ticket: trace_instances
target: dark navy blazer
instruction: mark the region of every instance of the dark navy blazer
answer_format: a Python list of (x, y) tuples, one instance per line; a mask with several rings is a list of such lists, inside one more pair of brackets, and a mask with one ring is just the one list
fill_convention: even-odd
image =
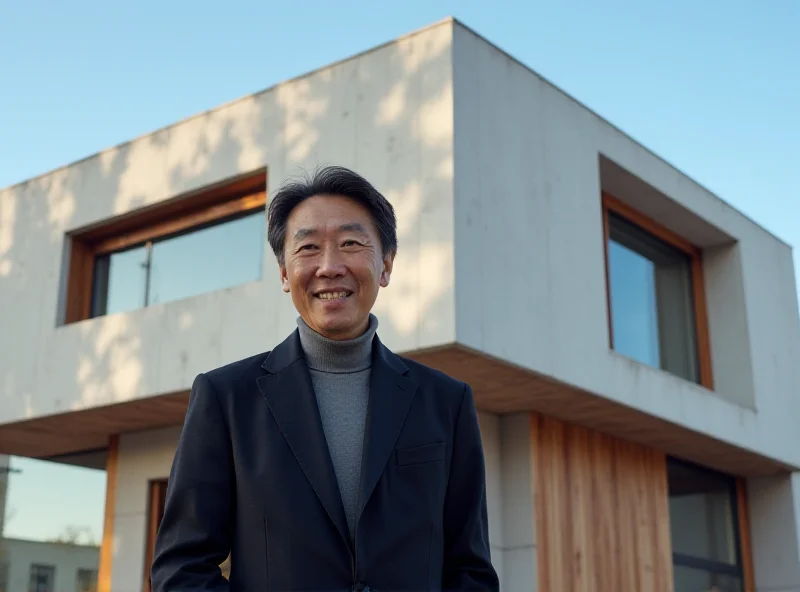
[[(246, 359), (198, 376), (193, 384), (187, 414), (169, 478), (164, 515), (158, 531), (151, 574), (153, 592), (224, 591), (348, 591), (499, 590), (497, 575), (491, 563), (488, 536), (484, 456), (472, 392), (467, 385), (432, 369), (393, 354), (375, 336), (356, 531), (352, 541), (297, 330), (271, 352)], [(231, 552), (230, 583), (222, 577), (219, 566)]]

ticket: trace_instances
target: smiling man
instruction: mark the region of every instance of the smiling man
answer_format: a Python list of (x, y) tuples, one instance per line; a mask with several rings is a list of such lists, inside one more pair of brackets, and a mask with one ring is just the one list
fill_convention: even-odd
[[(392, 353), (377, 337), (378, 320), (371, 312), (380, 288), (388, 286), (397, 249), (396, 222), (392, 206), (369, 182), (348, 169), (328, 166), (304, 181), (286, 184), (274, 196), (269, 207), (268, 238), (277, 259), (283, 290), (290, 294), (298, 314), (297, 329), (271, 351), (197, 376), (193, 386), (189, 407), (170, 476), (164, 515), (158, 534), (152, 571), (153, 592), (179, 592), (201, 590), (350, 591), (499, 590), (498, 579), (489, 557), (484, 457), (472, 393), (468, 385)], [(222, 577), (219, 565), (231, 554), (230, 582)]]

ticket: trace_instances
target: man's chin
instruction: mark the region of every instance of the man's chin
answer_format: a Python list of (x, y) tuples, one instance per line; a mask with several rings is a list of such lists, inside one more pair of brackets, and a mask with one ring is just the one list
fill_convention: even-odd
[(350, 338), (355, 337), (360, 328), (360, 323), (353, 319), (351, 315), (332, 315), (317, 319), (317, 330), (322, 334), (334, 338)]

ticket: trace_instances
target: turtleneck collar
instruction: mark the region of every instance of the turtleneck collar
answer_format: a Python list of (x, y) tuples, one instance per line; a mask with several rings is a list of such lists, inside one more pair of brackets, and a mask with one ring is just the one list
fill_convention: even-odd
[(379, 319), (370, 313), (368, 328), (362, 335), (354, 339), (341, 341), (333, 340), (323, 336), (309, 327), (302, 318), (298, 317), (297, 322), (301, 345), (305, 355), (307, 364), (310, 369), (324, 372), (339, 373), (355, 372), (365, 370), (371, 366), (373, 338), (377, 330)]

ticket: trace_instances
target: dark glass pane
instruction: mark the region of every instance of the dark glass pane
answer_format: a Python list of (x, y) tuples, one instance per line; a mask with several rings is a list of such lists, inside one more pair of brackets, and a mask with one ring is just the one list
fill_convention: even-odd
[(151, 275), (148, 303), (152, 304), (171, 301), (256, 280), (261, 277), (265, 223), (264, 212), (259, 212), (247, 216), (161, 241), (153, 244)]
[(738, 564), (734, 483), (731, 478), (670, 460), (668, 467), (670, 525), (673, 552), (702, 559), (711, 560), (733, 565)]
[(675, 592), (743, 592), (743, 588), (741, 579), (730, 575), (720, 574), (684, 566), (676, 565), (674, 568), (674, 586)]
[(55, 572), (54, 566), (33, 564), (30, 568), (29, 592), (53, 592), (54, 588)]
[(615, 350), (640, 362), (664, 369), (692, 381), (698, 381), (698, 374), (691, 275), (691, 260), (688, 255), (621, 218), (610, 213), (609, 218), (609, 273), (613, 338)]
[[(135, 248), (117, 253), (108, 256), (106, 273), (107, 281), (105, 286), (101, 286), (101, 271), (103, 267), (102, 260), (98, 259), (95, 269), (98, 279), (95, 283), (95, 296), (92, 308), (99, 314), (111, 314), (128, 311), (142, 307), (144, 303), (147, 273), (147, 251), (145, 246)], [(105, 292), (105, 303), (101, 300)]]

